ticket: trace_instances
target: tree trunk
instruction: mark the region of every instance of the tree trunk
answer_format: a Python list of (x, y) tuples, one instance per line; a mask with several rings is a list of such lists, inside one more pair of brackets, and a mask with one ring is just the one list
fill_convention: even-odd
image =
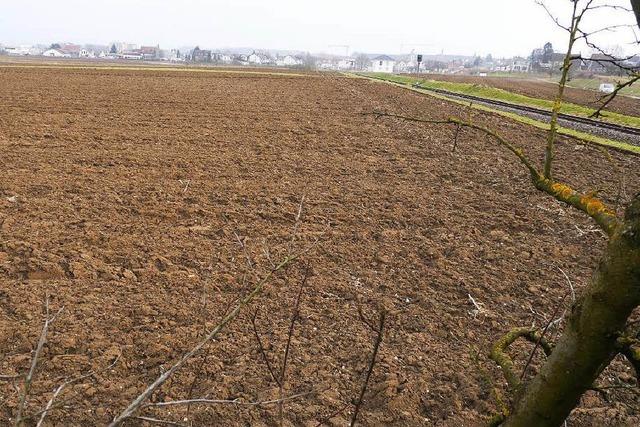
[(557, 345), (537, 376), (530, 381), (516, 398), (513, 411), (504, 423), (505, 427), (560, 426), (578, 402), (583, 393), (591, 387), (601, 372), (616, 354), (615, 344), (619, 333), (623, 331), (627, 320), (634, 308), (640, 305), (640, 192), (627, 209), (624, 220), (611, 236), (604, 255), (599, 264), (591, 283), (572, 308), (565, 330)]
[(640, 27), (640, 0), (631, 0), (631, 4), (635, 15), (638, 26)]

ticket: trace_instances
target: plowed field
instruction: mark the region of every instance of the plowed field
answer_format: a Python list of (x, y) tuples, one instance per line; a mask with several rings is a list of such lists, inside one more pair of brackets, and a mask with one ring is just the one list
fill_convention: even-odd
[[(383, 341), (359, 418), (363, 425), (482, 425), (496, 408), (488, 378), (501, 390), (505, 382), (486, 354), (493, 341), (514, 326), (543, 325), (571, 304), (565, 271), (578, 292), (588, 281), (606, 241), (587, 218), (535, 191), (517, 160), (480, 134), (462, 130), (455, 153), (451, 151), (452, 128), (405, 123), (364, 114), (378, 109), (433, 118), (472, 114), (474, 122), (499, 129), (539, 161), (543, 151), (544, 133), (528, 126), (372, 81), (312, 75), (304, 77), (159, 71), (0, 68), (0, 375), (25, 374), (44, 321), (43, 304), (48, 294), (52, 314), (63, 308), (51, 327), (25, 407), (33, 425), (58, 384), (94, 370), (94, 374), (66, 387), (46, 418), (49, 425), (104, 425), (205, 335), (246, 292), (288, 253), (311, 248), (300, 260), (275, 276), (258, 299), (151, 398), (153, 402), (200, 397), (257, 402), (279, 397), (250, 323), (257, 309), (256, 324), (270, 362), (277, 370), (283, 357), (294, 303), (306, 264), (312, 270), (300, 302), (300, 320), (293, 331), (284, 394), (312, 393), (284, 402), (285, 425), (314, 426), (331, 416), (326, 425), (344, 426), (349, 420), (369, 362), (375, 336), (359, 318), (358, 305), (369, 318), (381, 307), (389, 311)], [(566, 138), (558, 146), (556, 175), (584, 191), (602, 187), (604, 199), (615, 206), (640, 190), (638, 157), (600, 150)], [(277, 405), (248, 406), (223, 404), (146, 409), (141, 414), (189, 425), (278, 425)], [(611, 389), (608, 402), (590, 391), (569, 421), (570, 426), (638, 425), (638, 395), (625, 389)], [(15, 418), (23, 381), (0, 379), (0, 425)], [(602, 376), (605, 386), (633, 383), (633, 372), (619, 361)], [(522, 367), (532, 347), (524, 344), (513, 349), (512, 355)]]

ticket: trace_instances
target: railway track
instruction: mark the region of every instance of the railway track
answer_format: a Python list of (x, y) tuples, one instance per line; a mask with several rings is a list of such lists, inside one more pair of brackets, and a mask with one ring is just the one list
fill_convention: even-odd
[[(447, 97), (461, 99), (510, 110), (550, 118), (552, 113), (548, 110), (486, 98), (438, 89), (424, 87), (418, 82), (410, 86), (407, 83), (405, 86), (432, 92)], [(587, 126), (603, 131), (607, 131), (627, 136), (626, 141), (634, 145), (640, 145), (640, 128), (607, 122), (590, 118), (561, 113), (557, 116), (561, 120), (578, 125)], [(380, 77), (368, 77), (400, 85), (404, 85), (391, 79), (387, 79)]]
[[(448, 91), (440, 89), (432, 89), (419, 86), (420, 89), (431, 91), (442, 95), (460, 98), (508, 108), (541, 115), (547, 117), (551, 117), (551, 112), (540, 108), (526, 106), (490, 99)], [(563, 113), (559, 113), (558, 118), (569, 121), (604, 129), (612, 130), (618, 132), (636, 136), (640, 136), (640, 128), (631, 127), (579, 116), (571, 115)]]

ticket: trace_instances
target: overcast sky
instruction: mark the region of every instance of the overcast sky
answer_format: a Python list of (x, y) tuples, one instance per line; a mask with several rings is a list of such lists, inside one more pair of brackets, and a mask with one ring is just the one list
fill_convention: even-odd
[[(428, 1), (404, 0), (387, 1), (369, 0), (56, 0), (0, 0), (0, 42), (6, 45), (63, 42), (107, 44), (115, 40), (167, 48), (198, 45), (211, 48), (244, 47), (299, 50), (317, 52), (344, 53), (345, 49), (328, 47), (334, 45), (350, 45), (350, 52), (391, 53), (406, 53), (414, 49), (423, 53), (473, 54), (501, 56), (528, 55), (532, 49), (550, 40), (558, 51), (566, 44), (566, 35), (553, 24), (542, 8), (530, 0), (470, 0)], [(597, 23), (607, 24), (620, 21), (615, 11), (598, 11)], [(608, 45), (623, 44), (630, 40), (619, 35), (607, 35), (603, 43)], [(567, 12), (568, 0), (548, 0), (559, 14)]]

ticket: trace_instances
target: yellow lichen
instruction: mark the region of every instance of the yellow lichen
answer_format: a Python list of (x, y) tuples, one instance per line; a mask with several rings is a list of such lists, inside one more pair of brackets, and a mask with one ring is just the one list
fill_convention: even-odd
[(552, 190), (556, 196), (560, 197), (565, 200), (572, 196), (574, 192), (575, 191), (568, 186), (564, 184), (558, 183), (554, 183), (551, 187)]
[(587, 205), (587, 212), (591, 215), (592, 215), (605, 209), (604, 205), (601, 202), (593, 200), (595, 201), (590, 201)]
[(586, 206), (586, 210), (589, 215), (593, 215), (601, 213), (607, 214), (609, 215), (613, 215), (613, 212), (604, 205), (601, 201), (590, 196), (583, 196), (580, 200), (583, 205)]

